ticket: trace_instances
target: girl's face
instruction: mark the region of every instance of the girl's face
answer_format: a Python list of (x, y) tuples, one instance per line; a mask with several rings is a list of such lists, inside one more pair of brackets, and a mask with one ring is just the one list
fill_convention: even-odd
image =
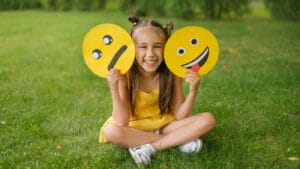
[(156, 72), (157, 69), (162, 62), (163, 61), (163, 57), (164, 47), (166, 42), (166, 38), (163, 32), (158, 28), (151, 26), (144, 26), (137, 28), (133, 33), (133, 39), (135, 43), (136, 57), (136, 59), (142, 70), (142, 71), (149, 72)]

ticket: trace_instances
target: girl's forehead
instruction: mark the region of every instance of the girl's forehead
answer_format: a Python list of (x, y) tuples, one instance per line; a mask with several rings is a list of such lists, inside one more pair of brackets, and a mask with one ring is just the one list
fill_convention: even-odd
[(137, 40), (141, 40), (145, 38), (149, 38), (158, 40), (159, 39), (163, 41), (166, 39), (166, 38), (163, 32), (160, 28), (151, 26), (142, 26), (137, 28), (136, 28), (134, 32), (133, 33), (133, 39)]

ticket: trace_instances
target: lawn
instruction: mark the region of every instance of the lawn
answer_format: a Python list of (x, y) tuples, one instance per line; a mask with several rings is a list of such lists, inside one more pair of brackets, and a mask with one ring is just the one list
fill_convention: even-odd
[[(18, 12), (0, 12), (0, 134), (0, 168), (116, 168), (135, 168), (135, 164), (127, 150), (110, 144), (98, 144), (98, 129), (111, 114), (111, 99), (106, 80), (95, 76), (85, 65), (81, 52), (81, 47), (84, 36), (91, 28), (101, 23), (111, 22), (119, 25), (128, 30), (130, 26), (126, 15), (116, 12), (93, 12), (89, 13), (71, 12), (64, 13), (33, 11), (22, 11)], [(296, 169), (300, 166), (299, 135), (300, 108), (299, 104), (300, 66), (300, 22), (274, 21), (267, 19), (236, 21), (186, 21), (172, 18), (176, 29), (186, 26), (193, 25), (203, 26), (215, 34), (220, 44), (220, 56), (217, 64), (211, 72), (202, 78), (199, 93), (193, 113), (208, 111), (213, 113), (217, 120), (217, 125), (213, 131), (202, 137), (204, 144), (203, 152), (196, 154), (183, 154), (175, 148), (156, 153), (149, 168), (209, 168), (214, 169), (259, 168), (264, 169), (269, 168)], [(158, 18), (162, 23), (167, 23), (169, 18)]]

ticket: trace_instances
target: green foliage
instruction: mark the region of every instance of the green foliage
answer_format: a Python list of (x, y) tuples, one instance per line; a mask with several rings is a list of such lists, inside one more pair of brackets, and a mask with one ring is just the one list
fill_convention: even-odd
[[(203, 1), (195, 0), (161, 0), (157, 1), (143, 0), (116, 0), (112, 1), (106, 0), (0, 0), (0, 10), (41, 9), (61, 11), (77, 10), (84, 11), (102, 10), (106, 8), (106, 4), (110, 3), (119, 4), (115, 7), (127, 13), (128, 14), (134, 11), (140, 16), (167, 16), (190, 19), (202, 17), (213, 19), (218, 19), (234, 17), (239, 17), (249, 13), (250, 11), (249, 4), (251, 0), (201, 0)], [(298, 20), (300, 19), (300, 1), (296, 0), (264, 0), (266, 5), (270, 10), (271, 13), (274, 18)]]
[(194, 5), (193, 6), (194, 2), (193, 0), (167, 0), (166, 3), (164, 10), (166, 11), (165, 13), (169, 16), (183, 18), (194, 18), (195, 14), (195, 9), (196, 9)]
[(28, 9), (37, 8), (41, 8), (41, 5), (40, 0), (0, 0), (0, 10), (11, 10)]
[[(116, 0), (112, 2), (120, 5), (115, 5), (120, 9), (128, 13), (134, 11), (141, 16), (169, 16), (181, 18), (185, 18), (192, 19), (196, 17), (202, 12), (204, 13), (206, 17), (216, 19), (220, 19), (224, 15), (230, 16), (231, 15), (236, 15), (240, 16), (248, 12), (248, 0), (226, 0), (222, 1), (216, 0), (206, 0), (202, 1), (196, 0), (162, 0), (158, 1), (140, 0)], [(106, 4), (111, 1), (105, 0), (34, 0), (30, 1), (16, 0), (0, 0), (0, 10), (5, 10), (28, 9), (37, 8), (54, 10), (61, 11), (78, 10), (85, 11), (89, 11), (101, 9), (105, 9)]]
[(76, 10), (88, 11), (100, 9), (104, 9), (106, 4), (106, 0), (27, 0), (0, 0), (0, 10), (8, 10), (29, 9), (35, 9), (33, 8), (40, 9), (47, 9), (61, 11), (67, 11), (75, 9)]
[(300, 1), (298, 0), (265, 0), (266, 5), (269, 10), (270, 10), (273, 17), (279, 19), (287, 19), (296, 20), (300, 20)]
[(129, 1), (123, 0), (122, 3), (122, 9), (127, 9), (129, 12), (129, 10), (134, 11), (136, 10), (137, 15), (142, 16), (169, 16), (183, 18), (193, 18), (194, 16), (195, 11), (194, 0), (184, 0), (186, 1), (178, 0), (162, 0), (158, 1), (140, 0), (133, 0)]
[(242, 16), (250, 11), (249, 8), (249, 0), (208, 0), (204, 0), (203, 5), (203, 9), (204, 13), (207, 18), (218, 19), (222, 19), (222, 17), (227, 16), (232, 16), (230, 15), (238, 16)]
[(217, 0), (206, 0), (202, 1), (194, 0), (163, 0), (159, 1), (139, 0), (129, 0), (131, 1), (122, 0), (122, 9), (131, 10), (127, 8), (137, 9), (137, 14), (144, 16), (148, 15), (167, 16), (192, 19), (196, 17), (202, 10), (207, 18), (220, 19), (222, 18), (222, 15), (227, 16), (241, 16), (249, 12), (248, 3), (249, 5), (249, 0), (227, 0), (223, 1)]
[(133, 13), (135, 12), (136, 14), (140, 16), (161, 15), (165, 15), (164, 6), (165, 5), (163, 5), (166, 0), (157, 1), (141, 0), (128, 0), (130, 1), (125, 0), (121, 0), (121, 9), (125, 9)]
[(99, 9), (103, 9), (105, 8), (106, 0), (48, 0), (48, 2), (50, 9), (52, 9), (60, 11), (65, 11), (74, 9), (77, 10), (86, 11), (90, 11)]

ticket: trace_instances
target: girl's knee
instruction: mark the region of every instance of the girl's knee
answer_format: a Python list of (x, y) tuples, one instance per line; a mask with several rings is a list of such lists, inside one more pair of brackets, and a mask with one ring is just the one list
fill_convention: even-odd
[(119, 140), (121, 136), (121, 132), (122, 134), (121, 130), (120, 126), (119, 126), (115, 124), (108, 124), (103, 128), (103, 132), (106, 138), (109, 142), (114, 142), (115, 140)]
[(206, 112), (205, 113), (201, 113), (199, 116), (199, 118), (203, 123), (203, 120), (206, 124), (207, 122), (207, 125), (212, 127), (212, 128), (214, 127), (216, 123), (216, 119), (215, 118), (212, 114), (213, 113)]

